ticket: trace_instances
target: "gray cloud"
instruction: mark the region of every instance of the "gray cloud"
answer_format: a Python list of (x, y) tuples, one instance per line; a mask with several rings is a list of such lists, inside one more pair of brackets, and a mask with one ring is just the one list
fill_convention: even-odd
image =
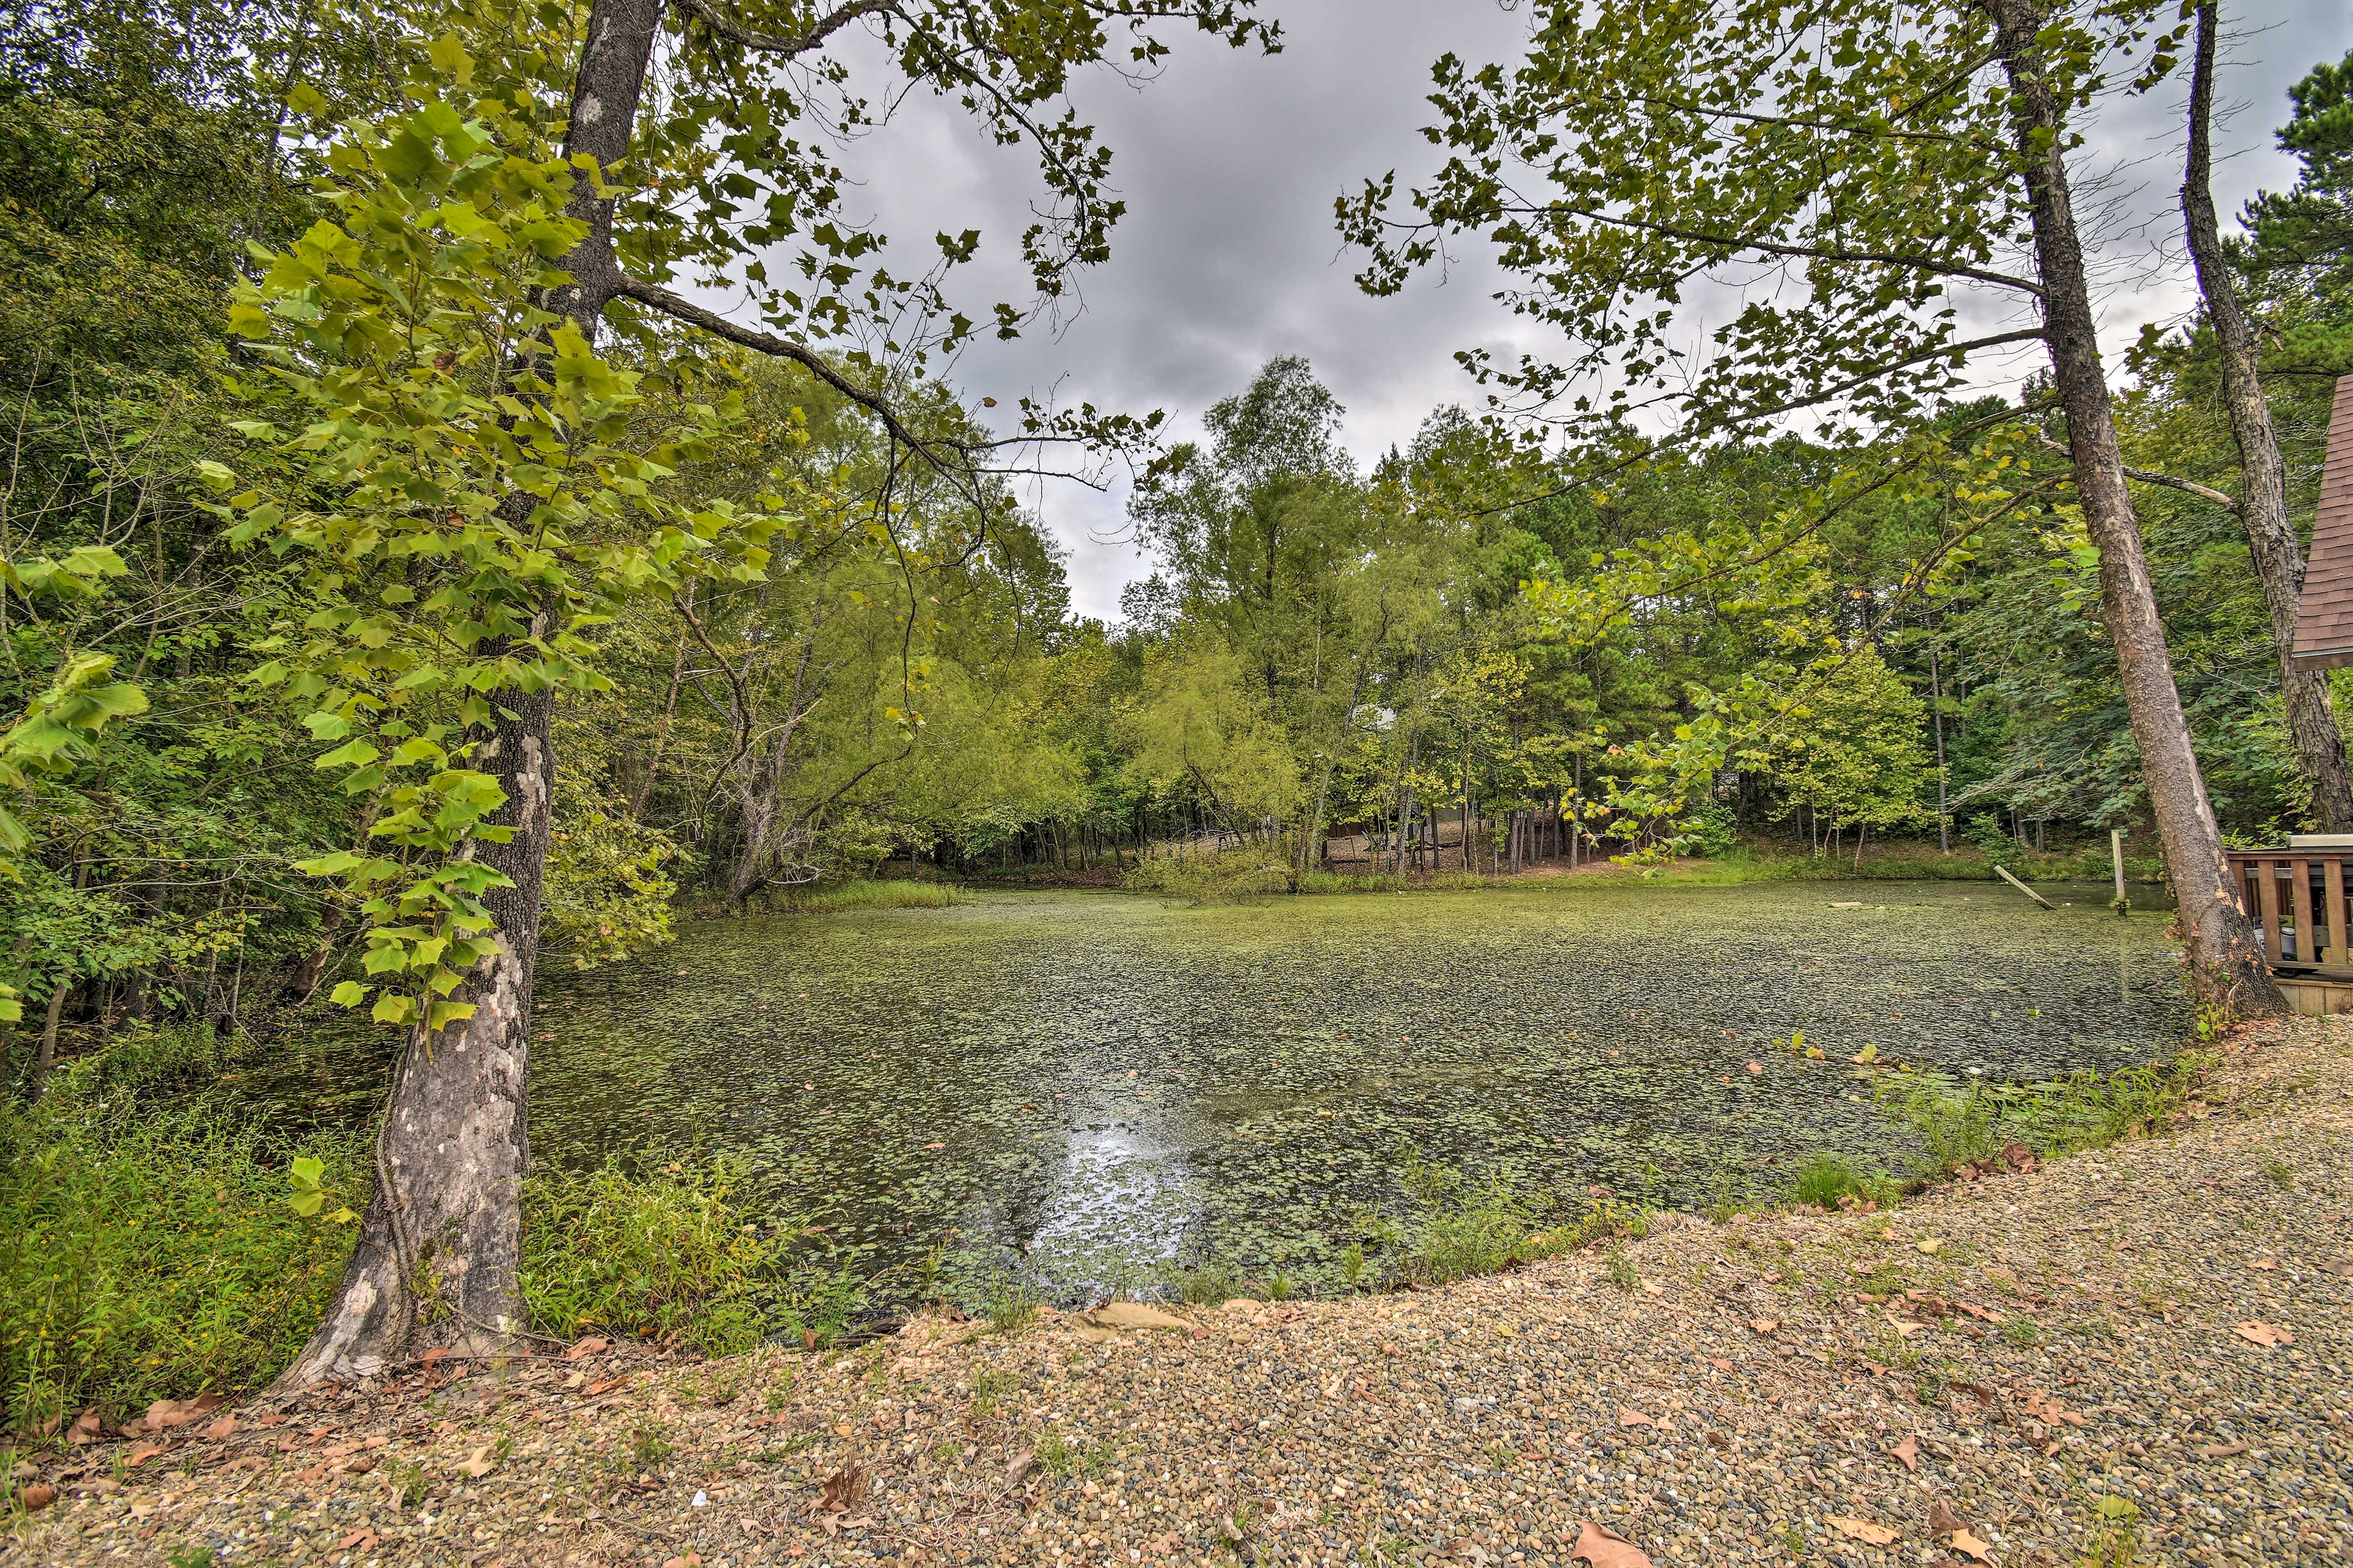
[[(976, 343), (951, 375), (970, 395), (1044, 396), (1119, 409), (1166, 408), (1187, 433), (1210, 402), (1236, 389), (1270, 356), (1303, 353), (1349, 409), (1344, 438), (1366, 460), (1408, 437), (1433, 405), (1478, 398), (1451, 357), (1458, 349), (1543, 346), (1492, 298), (1499, 277), (1475, 245), (1396, 300), (1372, 300), (1357, 291), (1332, 225), (1332, 199), (1393, 167), (1407, 184), (1441, 156), (1421, 138), (1430, 62), (1450, 49), (1473, 62), (1517, 58), (1525, 16), (1481, 0), (1276, 0), (1287, 47), (1268, 58), (1185, 37), (1159, 78), (1138, 91), (1107, 72), (1079, 85), (1079, 109), (1116, 153), (1113, 181), (1131, 209), (1115, 232), (1113, 259), (1083, 279), (1083, 306), (1055, 331), (1041, 324), (1018, 342)], [(983, 230), (982, 258), (956, 284), (965, 309), (1025, 294), (1014, 246), (1037, 189), (1024, 153), (989, 145), (951, 103), (913, 100), (848, 161), (869, 180), (864, 195), (898, 256), (921, 258), (935, 231)], [(2177, 86), (2108, 105), (2076, 168), (2102, 201), (2103, 335), (2118, 349), (2147, 321), (2180, 319), (2192, 300), (2174, 216), (2182, 93)], [(2353, 44), (2353, 16), (2334, 0), (2275, 0), (2266, 16), (2232, 38), (2221, 86), (2232, 112), (2219, 139), (2218, 201), (2227, 214), (2256, 188), (2286, 184), (2293, 168), (2271, 145), (2291, 81)], [(1082, 613), (1115, 616), (1119, 585), (1145, 570), (1141, 556), (1119, 541), (1125, 498), (1055, 483), (1034, 498), (1041, 516), (1070, 548), (1073, 596)], [(2031, 353), (1988, 370), (1989, 384), (2012, 384), (2036, 364)]]

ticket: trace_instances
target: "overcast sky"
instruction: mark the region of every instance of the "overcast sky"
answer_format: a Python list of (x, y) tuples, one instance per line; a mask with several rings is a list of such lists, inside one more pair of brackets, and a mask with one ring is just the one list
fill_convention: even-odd
[[(1283, 25), (1285, 49), (1270, 58), (1183, 37), (1160, 78), (1136, 91), (1107, 73), (1078, 87), (1080, 110), (1115, 152), (1113, 183), (1130, 211), (1113, 233), (1113, 259), (1082, 278), (1083, 306), (1058, 334), (1040, 326), (1016, 342), (980, 342), (950, 378), (969, 396), (1047, 396), (1134, 412), (1163, 407), (1190, 434), (1206, 408), (1276, 354), (1303, 353), (1348, 410), (1343, 437), (1362, 460), (1406, 440), (1434, 405), (1479, 401), (1451, 356), (1461, 348), (1543, 346), (1491, 299), (1498, 277), (1472, 241), (1444, 280), (1425, 275), (1398, 298), (1369, 300), (1352, 283), (1357, 258), (1338, 247), (1333, 198), (1394, 167), (1403, 186), (1433, 168), (1442, 154), (1421, 139), (1431, 61), (1450, 50), (1472, 62), (1517, 59), (1526, 18), (1494, 0), (1261, 0)], [(956, 283), (956, 299), (974, 316), (996, 298), (1021, 299), (1016, 242), (1038, 187), (1024, 153), (988, 145), (954, 107), (915, 100), (849, 162), (869, 178), (862, 198), (881, 226), (923, 254), (935, 231), (982, 230), (984, 258)], [(2176, 320), (2189, 308), (2191, 282), (2179, 243), (2179, 89), (2111, 108), (2075, 169), (2079, 183), (2105, 177), (2104, 335), (2113, 353), (2147, 320)], [(2227, 43), (2216, 197), (2227, 216), (2255, 189), (2288, 184), (2293, 165), (2273, 147), (2289, 82), (2353, 46), (2353, 9), (2339, 0), (2266, 0)], [(1034, 498), (1045, 523), (1068, 545), (1073, 599), (1081, 613), (1115, 619), (1120, 586), (1149, 565), (1123, 538), (1124, 491), (1102, 496), (1064, 482)], [(2031, 367), (2025, 360), (1987, 373), (2009, 384)]]

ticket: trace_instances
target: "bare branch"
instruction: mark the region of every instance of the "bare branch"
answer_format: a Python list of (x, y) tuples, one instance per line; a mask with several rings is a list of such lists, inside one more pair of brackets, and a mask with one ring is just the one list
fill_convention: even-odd
[(681, 8), (693, 16), (717, 36), (758, 52), (796, 56), (815, 49), (847, 24), (866, 16), (898, 10), (894, 0), (853, 0), (817, 20), (807, 32), (794, 38), (752, 29), (720, 11), (707, 0), (675, 0)]
[[(2234, 515), (2242, 511), (2240, 501), (2226, 493), (2195, 481), (2124, 464), (2120, 469), (2128, 479), (2172, 489), (2205, 500)], [(2043, 435), (2041, 438), (2044, 446), (2054, 451), (2073, 457), (2072, 448), (2066, 444)]]

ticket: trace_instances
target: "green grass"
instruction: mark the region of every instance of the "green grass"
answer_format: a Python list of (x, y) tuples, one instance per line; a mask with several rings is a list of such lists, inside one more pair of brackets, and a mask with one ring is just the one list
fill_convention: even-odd
[(1648, 1214), (1641, 1208), (1606, 1199), (1589, 1203), (1573, 1215), (1556, 1215), (1549, 1194), (1518, 1190), (1499, 1179), (1475, 1184), (1458, 1170), (1428, 1160), (1408, 1142), (1400, 1146), (1396, 1177), (1408, 1201), (1406, 1216), (1366, 1215), (1361, 1223), (1366, 1237), (1377, 1248), (1388, 1283), (1443, 1284), (1571, 1252), (1606, 1237), (1639, 1237), (1649, 1233)]
[(31, 1106), (0, 1104), (0, 1397), (9, 1428), (38, 1430), (95, 1404), (115, 1418), (153, 1399), (234, 1390), (271, 1376), (305, 1342), (340, 1276), (353, 1228), (292, 1212), (287, 1165), (297, 1153), (321, 1159), (329, 1188), (341, 1195), (362, 1194), (357, 1148), (328, 1139), (289, 1143), (268, 1137), (206, 1085), (225, 1066), (229, 1051), (207, 1031), (140, 1037), (73, 1063), (54, 1079), (47, 1097)]
[(1999, 1158), (2009, 1143), (2021, 1143), (2042, 1159), (2101, 1147), (2163, 1128), (2191, 1099), (2219, 1059), (2212, 1053), (2186, 1050), (2168, 1066), (2128, 1068), (2105, 1076), (2088, 1070), (2039, 1084), (2020, 1087), (1907, 1070), (1889, 1077), (1876, 1093), (1880, 1103), (1922, 1139), (1931, 1176), (1947, 1175), (1967, 1164)]
[(1788, 1192), (1790, 1203), (1835, 1210), (1845, 1200), (1886, 1202), (1895, 1196), (1895, 1184), (1883, 1174), (1864, 1172), (1852, 1162), (1839, 1155), (1817, 1154), (1807, 1159), (1793, 1176)]
[(948, 907), (958, 901), (957, 890), (949, 884), (898, 879), (860, 879), (836, 883), (821, 883), (786, 890), (780, 899), (782, 907), (795, 912), (828, 912), (854, 910)]
[(522, 1287), (533, 1331), (567, 1341), (595, 1331), (683, 1342), (712, 1355), (750, 1350), (791, 1295), (784, 1262), (785, 1240), (762, 1237), (728, 1202), (735, 1173), (727, 1164), (678, 1162), (635, 1175), (616, 1160), (586, 1173), (536, 1166), (526, 1183)]

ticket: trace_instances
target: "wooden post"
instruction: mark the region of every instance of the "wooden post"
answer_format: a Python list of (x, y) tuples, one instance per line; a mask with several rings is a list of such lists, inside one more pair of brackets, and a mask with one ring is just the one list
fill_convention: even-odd
[(2129, 911), (2129, 904), (2126, 886), (2126, 876), (2123, 861), (2123, 830), (2111, 826), (2112, 864), (2116, 893), (2111, 906), (2120, 916)]
[(2022, 882), (2003, 867), (1996, 865), (1993, 868), (2000, 877), (2046, 910), (2054, 910), (2056, 907), (2051, 904), (2047, 899)]

